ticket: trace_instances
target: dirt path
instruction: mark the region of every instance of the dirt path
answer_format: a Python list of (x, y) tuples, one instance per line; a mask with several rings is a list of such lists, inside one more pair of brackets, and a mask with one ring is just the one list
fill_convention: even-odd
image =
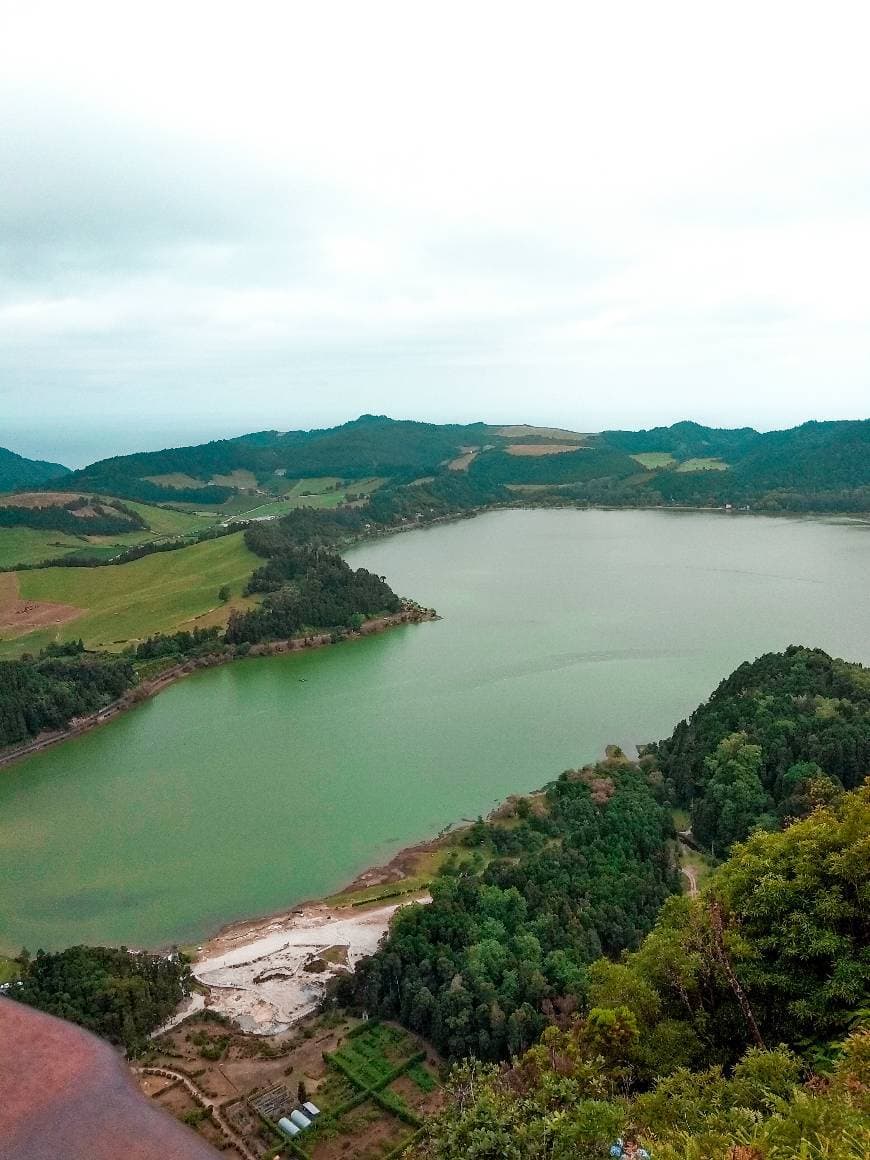
[(182, 1084), (198, 1105), (209, 1111), (212, 1119), (224, 1136), (246, 1160), (260, 1160), (250, 1149), (245, 1142), (235, 1131), (223, 1117), (218, 1104), (214, 1102), (185, 1074), (167, 1068), (143, 1067), (136, 1069), (139, 1074), (154, 1075), (172, 1079)]
[(695, 871), (691, 867), (681, 866), (681, 874), (685, 876), (689, 883), (689, 896), (693, 898), (697, 896), (698, 894), (697, 880)]

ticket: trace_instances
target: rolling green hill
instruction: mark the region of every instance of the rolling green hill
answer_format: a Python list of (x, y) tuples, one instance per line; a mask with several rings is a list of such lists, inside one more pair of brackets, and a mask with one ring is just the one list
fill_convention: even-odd
[(69, 474), (69, 469), (62, 465), (44, 461), (27, 459), (5, 448), (0, 448), (0, 492), (24, 487), (39, 486)]

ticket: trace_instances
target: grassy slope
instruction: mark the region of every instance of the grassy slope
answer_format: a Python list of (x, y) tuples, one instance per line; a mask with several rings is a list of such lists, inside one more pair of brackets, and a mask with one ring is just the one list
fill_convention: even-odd
[(683, 472), (688, 472), (714, 470), (728, 470), (728, 466), (721, 458), (705, 457), (697, 457), (686, 460), (679, 465), (676, 471)]
[(8, 570), (20, 564), (37, 564), (48, 558), (58, 558), (80, 550), (86, 545), (84, 539), (67, 535), (58, 531), (48, 531), (18, 527), (14, 528), (0, 528), (0, 570)]
[[(116, 546), (118, 551), (146, 541), (164, 536), (193, 533), (216, 522), (214, 517), (176, 511), (136, 502), (124, 501), (142, 515), (149, 528), (111, 536), (75, 536), (53, 530), (42, 530), (23, 528), (0, 528), (0, 569), (10, 569), (23, 564), (37, 564), (44, 561), (86, 551), (90, 545), (103, 546)], [(106, 555), (115, 554), (107, 550)]]
[(81, 616), (58, 629), (32, 633), (0, 644), (0, 655), (13, 655), (25, 650), (34, 651), (52, 639), (75, 639), (81, 636), (89, 647), (113, 648), (124, 642), (142, 638), (154, 632), (194, 627), (196, 623), (213, 623), (215, 618), (205, 615), (217, 608), (219, 619), (224, 619), (234, 601), (222, 606), (217, 597), (218, 588), (227, 583), (236, 599), (259, 560), (244, 545), (243, 532), (172, 552), (159, 553), (128, 564), (98, 568), (49, 568), (20, 573), (19, 583), (22, 598), (70, 604), (88, 610)]
[(674, 457), (668, 452), (646, 452), (633, 454), (631, 457), (645, 468), (651, 470), (669, 465), (675, 462)]

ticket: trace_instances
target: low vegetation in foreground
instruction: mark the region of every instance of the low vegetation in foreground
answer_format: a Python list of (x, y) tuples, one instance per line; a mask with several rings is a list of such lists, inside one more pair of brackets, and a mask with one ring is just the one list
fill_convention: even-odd
[(641, 1146), (656, 1160), (860, 1160), (870, 1154), (870, 1010), (866, 1001), (870, 980), (867, 839), (870, 828), (870, 786), (818, 808), (780, 833), (758, 833), (734, 850), (699, 898), (671, 898), (639, 950), (614, 960), (601, 959), (589, 968), (582, 1007), (571, 1019), (555, 1018), (535, 1046), (499, 1067), (471, 1058), (453, 1070), (445, 1112), (430, 1124), (414, 1155), (428, 1160), (598, 1158), (621, 1139), (628, 1157)]

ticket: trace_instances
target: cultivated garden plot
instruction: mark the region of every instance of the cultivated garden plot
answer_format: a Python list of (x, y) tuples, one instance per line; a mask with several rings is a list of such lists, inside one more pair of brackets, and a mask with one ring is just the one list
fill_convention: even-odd
[[(440, 1060), (424, 1042), (396, 1026), (371, 1020), (362, 1022), (337, 1013), (308, 1017), (289, 1031), (269, 1037), (240, 1033), (230, 1021), (208, 1010), (196, 1013), (154, 1041), (154, 1049), (141, 1063), (152, 1072), (136, 1071), (141, 1088), (198, 1133), (213, 1142), (220, 1133), (218, 1120), (201, 1113), (204, 1105), (213, 1104), (217, 1116), (246, 1150), (256, 1156), (304, 1157), (308, 1160), (332, 1160), (362, 1157), (380, 1160), (405, 1146), (443, 1099), (439, 1075)], [(309, 1100), (321, 1111), (311, 1127), (292, 1140), (277, 1128), (278, 1120)], [(201, 1103), (191, 1098), (189, 1087), (172, 1077), (183, 1077), (197, 1088)], [(224, 1137), (220, 1146), (227, 1148), (231, 1142)]]
[(425, 1117), (440, 1103), (440, 1088), (434, 1058), (419, 1039), (392, 1025), (371, 1021), (352, 1028), (335, 1051), (322, 1053), (327, 1071), (314, 1096), (321, 1113), (312, 1126), (284, 1144), (284, 1155), (304, 1157), (308, 1160), (333, 1160), (350, 1155), (370, 1160), (400, 1154), (422, 1127)]

